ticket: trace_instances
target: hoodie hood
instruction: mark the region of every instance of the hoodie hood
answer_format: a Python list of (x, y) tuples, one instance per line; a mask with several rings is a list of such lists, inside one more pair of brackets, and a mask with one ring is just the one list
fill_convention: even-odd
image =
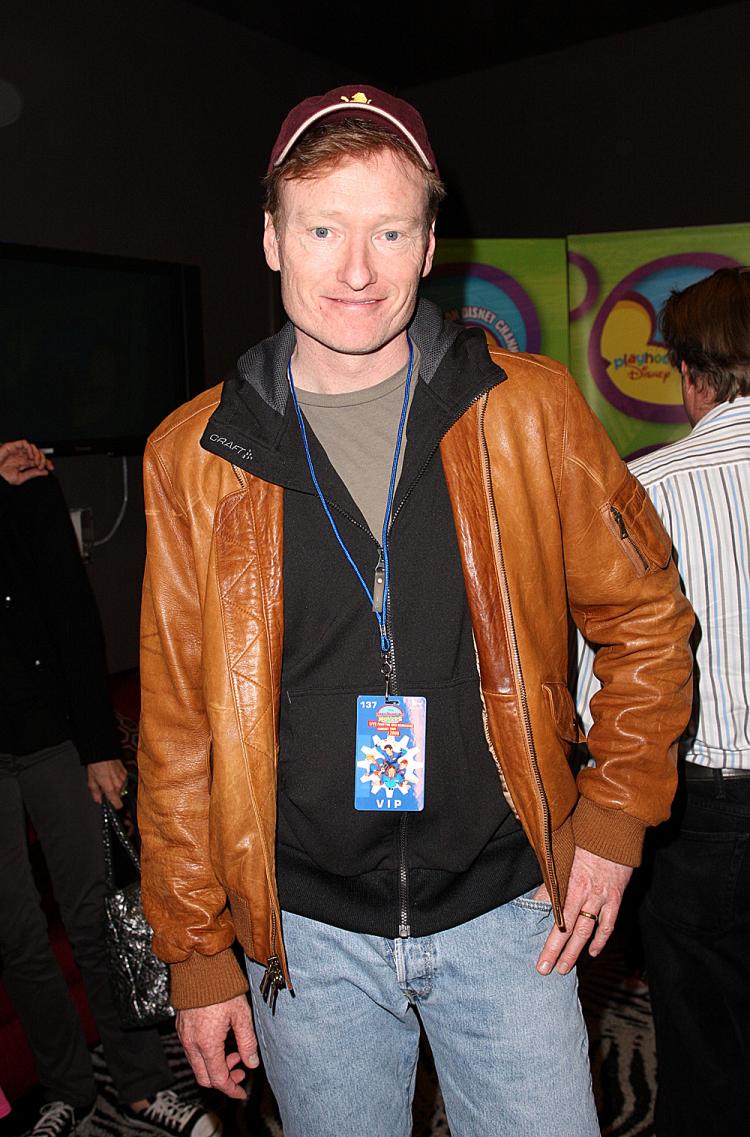
[[(284, 444), (291, 429), (298, 430), (289, 394), (287, 366), (295, 347), (295, 327), (289, 321), (279, 333), (257, 344), (241, 356), (234, 371), (225, 379), (219, 405), (209, 420), (201, 440), (202, 448), (255, 475), (282, 485), (307, 486), (309, 478), (295, 459), (300, 448)], [(421, 299), (407, 331), (420, 351), (419, 388), (430, 393), (433, 414), (446, 430), (479, 395), (505, 378), (505, 374), (489, 357), (483, 332), (478, 329), (468, 329), (443, 319), (440, 309), (432, 302)]]

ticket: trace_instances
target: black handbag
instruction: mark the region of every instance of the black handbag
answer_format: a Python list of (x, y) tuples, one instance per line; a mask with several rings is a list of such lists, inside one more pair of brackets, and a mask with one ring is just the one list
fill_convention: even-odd
[[(141, 897), (139, 857), (111, 803), (102, 797), (102, 824), (105, 870), (105, 939), (113, 997), (123, 1027), (134, 1029), (153, 1026), (172, 1017), (175, 1013), (169, 1002), (168, 966), (156, 957), (152, 950), (152, 931), (144, 915)], [(121, 888), (116, 888), (112, 838), (113, 831), (136, 871), (136, 878)]]

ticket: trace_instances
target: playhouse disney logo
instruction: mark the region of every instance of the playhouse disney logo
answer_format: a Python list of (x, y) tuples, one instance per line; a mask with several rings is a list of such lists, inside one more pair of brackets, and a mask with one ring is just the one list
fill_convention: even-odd
[(665, 351), (644, 351), (637, 354), (631, 353), (615, 358), (613, 364), (615, 376), (624, 367), (627, 379), (632, 382), (652, 381), (664, 383), (673, 377), (674, 371), (670, 364), (668, 356)]
[(684, 422), (680, 373), (670, 362), (658, 329), (658, 313), (672, 291), (679, 291), (709, 275), (719, 267), (735, 264), (734, 260), (719, 254), (696, 252), (667, 256), (645, 263), (622, 279), (604, 300), (595, 319), (589, 341), (589, 368), (599, 389), (613, 407), (635, 418), (665, 423)]
[(607, 372), (614, 385), (624, 394), (649, 404), (670, 405), (681, 398), (679, 374), (671, 365), (665, 347), (654, 342), (656, 333), (656, 316), (647, 299), (639, 297), (625, 297), (614, 306), (603, 328), (601, 342), (602, 354), (607, 361)]

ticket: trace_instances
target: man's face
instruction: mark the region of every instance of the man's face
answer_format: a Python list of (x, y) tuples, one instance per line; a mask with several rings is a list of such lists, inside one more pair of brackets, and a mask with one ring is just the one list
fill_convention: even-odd
[(289, 181), (282, 186), (278, 230), (267, 214), (264, 246), (267, 262), (273, 270), (280, 271), (284, 308), (297, 330), (298, 349), (307, 339), (336, 354), (365, 355), (377, 352), (405, 330), (414, 310), (419, 281), (431, 268), (435, 240), (433, 230), (424, 228), (424, 189), (418, 171), (386, 149), (367, 159), (345, 159), (330, 172), (314, 179)]

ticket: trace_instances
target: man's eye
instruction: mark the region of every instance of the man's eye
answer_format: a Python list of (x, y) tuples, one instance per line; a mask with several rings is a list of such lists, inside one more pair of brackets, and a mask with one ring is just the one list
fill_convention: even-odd
[(313, 233), (315, 237), (321, 239), (325, 239), (330, 233), (330, 229), (322, 226), (314, 227)]
[(384, 237), (386, 241), (391, 242), (397, 241), (400, 237), (400, 232), (395, 230), (389, 230), (384, 233)]

